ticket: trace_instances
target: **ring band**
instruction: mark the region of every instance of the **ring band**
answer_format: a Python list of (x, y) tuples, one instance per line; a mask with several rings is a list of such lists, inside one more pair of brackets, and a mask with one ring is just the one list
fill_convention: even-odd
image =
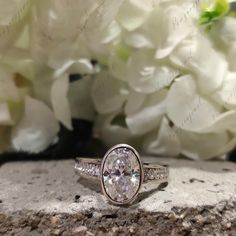
[[(81, 176), (85, 178), (92, 179), (100, 179), (100, 174), (101, 164), (102, 160), (97, 158), (82, 158), (82, 157), (76, 159), (76, 163), (75, 168), (76, 172)], [(168, 182), (168, 167), (163, 166), (155, 163), (143, 163), (144, 172), (144, 176), (143, 183), (146, 183), (152, 181), (158, 181), (158, 183)]]
[(76, 173), (84, 178), (91, 179), (97, 179), (101, 181), (102, 189), (104, 194), (108, 199), (108, 200), (114, 204), (121, 205), (129, 204), (133, 202), (136, 198), (140, 189), (142, 184), (151, 182), (159, 184), (163, 183), (168, 182), (169, 172), (167, 166), (163, 166), (155, 163), (143, 163), (137, 151), (132, 147), (126, 144), (118, 144), (108, 150), (103, 159), (89, 158), (77, 158), (75, 166)]

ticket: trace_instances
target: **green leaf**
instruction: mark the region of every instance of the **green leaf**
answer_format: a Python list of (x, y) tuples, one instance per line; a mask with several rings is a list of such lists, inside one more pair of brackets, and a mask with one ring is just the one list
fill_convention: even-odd
[(224, 16), (228, 13), (230, 9), (230, 5), (228, 1), (229, 0), (214, 0), (213, 4), (209, 5), (210, 4), (205, 4), (201, 6), (202, 10), (199, 21), (200, 24), (207, 24), (211, 23), (216, 20)]
[(215, 5), (215, 10), (216, 14), (220, 16), (223, 15), (227, 14), (230, 8), (230, 4), (229, 4), (228, 0), (215, 0), (216, 4)]

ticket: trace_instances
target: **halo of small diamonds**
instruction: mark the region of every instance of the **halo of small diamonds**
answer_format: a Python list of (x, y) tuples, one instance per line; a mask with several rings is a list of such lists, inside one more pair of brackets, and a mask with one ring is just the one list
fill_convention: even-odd
[(143, 179), (143, 167), (139, 156), (136, 150), (130, 146), (125, 144), (120, 144), (111, 148), (105, 155), (102, 162), (101, 169), (101, 174), (100, 174), (103, 191), (105, 195), (112, 203), (120, 205), (127, 204), (133, 202), (137, 195), (141, 186)]

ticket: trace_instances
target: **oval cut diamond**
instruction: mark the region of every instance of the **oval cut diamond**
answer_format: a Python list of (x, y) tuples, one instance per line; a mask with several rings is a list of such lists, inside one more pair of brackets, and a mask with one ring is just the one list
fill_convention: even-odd
[(122, 204), (127, 203), (134, 199), (138, 192), (141, 184), (142, 178), (142, 169), (141, 162), (137, 153), (133, 148), (127, 145), (121, 146), (123, 145), (119, 145), (109, 150), (105, 156), (103, 161), (102, 170), (102, 182), (104, 191), (108, 198), (115, 203)]

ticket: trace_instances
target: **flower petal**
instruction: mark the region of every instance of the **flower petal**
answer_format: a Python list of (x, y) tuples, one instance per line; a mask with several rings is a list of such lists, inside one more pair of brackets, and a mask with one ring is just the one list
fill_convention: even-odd
[(186, 131), (181, 129), (177, 129), (176, 132), (181, 144), (182, 150), (182, 154), (190, 158), (197, 160), (201, 159), (205, 159), (216, 158), (223, 154), (222, 151), (224, 148), (230, 141), (229, 135), (225, 132), (215, 133), (205, 133), (203, 134)]
[(51, 99), (53, 108), (56, 118), (64, 124), (68, 129), (72, 129), (71, 119), (71, 115), (70, 106), (67, 95), (69, 86), (69, 79), (67, 74), (64, 74), (60, 77), (55, 79), (51, 89)]
[(80, 13), (84, 16), (83, 17), (80, 22), (81, 27), (80, 28), (80, 33), (84, 36), (86, 41), (90, 48), (91, 47), (96, 49), (101, 48), (101, 44), (108, 43), (116, 38), (120, 33), (120, 26), (115, 21), (115, 17), (116, 17), (120, 7), (124, 0), (99, 0), (95, 1), (91, 0), (84, 4), (84, 1), (81, 0), (80, 5), (89, 5), (91, 6)]
[(51, 106), (52, 102), (51, 101), (51, 92), (52, 86), (54, 82), (53, 75), (53, 73), (48, 73), (48, 71), (46, 70), (42, 70), (35, 78), (32, 82), (32, 90), (35, 98), (39, 100), (44, 102), (46, 105)]
[(93, 107), (91, 96), (90, 97), (93, 78), (87, 76), (77, 81), (70, 83), (69, 87), (68, 96), (72, 118), (78, 118), (88, 120), (94, 120), (95, 114), (94, 105)]
[(229, 109), (236, 108), (236, 73), (228, 73), (228, 74), (223, 82), (223, 84), (221, 88), (215, 93), (213, 94), (213, 98), (218, 102), (224, 106), (224, 107)]
[(119, 24), (115, 21), (112, 21), (111, 23), (104, 32), (104, 35), (101, 35), (101, 43), (105, 44), (108, 43), (109, 43), (117, 37), (121, 32), (121, 28)]
[(226, 53), (228, 62), (229, 62), (229, 68), (232, 70), (236, 70), (236, 65), (235, 61), (236, 55), (236, 31), (235, 24), (236, 26), (236, 21), (235, 17), (227, 17), (227, 16), (213, 23), (212, 26), (210, 33), (211, 35), (211, 39), (216, 42), (217, 46)]
[(109, 59), (109, 70), (112, 76), (123, 81), (127, 81), (128, 77), (127, 75), (128, 71), (128, 69), (127, 62), (115, 54), (113, 55), (111, 55)]
[(116, 117), (117, 113), (114, 113), (110, 115), (103, 115), (99, 116), (96, 120), (95, 127), (95, 133), (105, 144), (105, 145), (109, 147), (114, 145), (118, 143), (127, 143), (131, 145), (136, 147), (140, 147), (140, 142), (141, 140), (139, 136), (132, 135), (128, 128), (115, 124), (112, 124), (112, 120)]
[(65, 73), (72, 74), (77, 74), (75, 73), (84, 74), (91, 74), (94, 72), (94, 68), (90, 60), (83, 58), (78, 59), (80, 60), (70, 60), (61, 67), (59, 69), (55, 70), (54, 75), (55, 77), (59, 77)]
[(119, 110), (124, 103), (126, 99), (128, 93), (126, 88), (125, 83), (110, 76), (108, 72), (107, 71), (103, 71), (97, 75), (93, 84), (91, 94), (95, 107), (99, 113), (104, 114), (110, 113)]
[(26, 17), (25, 17), (31, 4), (31, 0), (19, 0), (17, 1), (9, 1), (7, 2), (1, 1), (0, 6), (0, 52), (4, 54), (3, 52), (14, 44), (24, 26), (26, 22)]
[(154, 46), (153, 42), (149, 39), (145, 33), (141, 31), (140, 32), (134, 31), (136, 32), (123, 32), (123, 34), (124, 40), (126, 44), (135, 48), (154, 48)]
[(14, 78), (14, 74), (7, 69), (7, 68), (0, 66), (0, 101), (7, 101), (9, 100), (14, 101), (18, 101), (19, 99), (19, 93), (13, 79)]
[(178, 6), (172, 4), (165, 8), (157, 7), (149, 16), (147, 22), (144, 26), (147, 33), (154, 44), (157, 48), (155, 57), (160, 59), (165, 57), (169, 55), (178, 44), (192, 32), (196, 29), (195, 28), (192, 22), (192, 17), (184, 17), (185, 15), (184, 11)]
[(124, 110), (126, 115), (132, 114), (133, 113), (137, 111), (138, 111), (138, 110), (143, 104), (145, 100), (146, 96), (145, 94), (136, 92), (137, 91), (131, 90), (128, 96), (127, 101), (125, 105), (125, 106)]
[(224, 79), (228, 71), (228, 66), (226, 61), (223, 56), (214, 49), (213, 48), (209, 40), (199, 33), (191, 38), (189, 38), (183, 41), (176, 50), (172, 53), (170, 57), (173, 62), (178, 65), (192, 73), (194, 73), (196, 76), (200, 90), (204, 93), (208, 94), (211, 92), (213, 92), (221, 86)]
[(149, 96), (146, 100), (141, 108), (135, 112), (127, 115), (126, 120), (127, 125), (130, 130), (132, 134), (141, 135), (153, 130), (159, 126), (161, 119), (165, 113), (166, 110), (165, 105), (165, 99), (167, 92), (166, 90), (162, 90), (158, 92)]
[(210, 102), (205, 98), (197, 94), (196, 86), (195, 82), (191, 76), (187, 75), (179, 78), (171, 87), (166, 100), (166, 104), (167, 114), (169, 118), (173, 121), (176, 126), (186, 130), (193, 131), (198, 131), (210, 125), (215, 117), (217, 117), (220, 113), (220, 108)]
[(132, 31), (136, 29), (140, 26), (142, 25), (148, 14), (152, 7), (148, 6), (149, 1), (144, 2), (141, 0), (126, 0), (128, 1), (124, 1), (119, 10), (117, 17), (118, 22), (127, 30), (130, 31)]
[(0, 125), (11, 125), (13, 123), (10, 112), (9, 107), (8, 109), (8, 104), (6, 103), (0, 103)]
[(12, 132), (12, 144), (15, 149), (18, 150), (34, 153), (38, 153), (44, 150), (52, 144), (56, 137), (59, 130), (59, 125), (54, 115), (50, 109), (45, 105), (41, 102), (32, 98), (28, 97), (25, 100), (25, 112), (21, 120), (17, 125), (13, 127)]
[(132, 55), (129, 61), (128, 66), (129, 70), (128, 71), (127, 79), (131, 88), (138, 92), (145, 93), (152, 93), (170, 85), (173, 80), (175, 79), (179, 72), (172, 68), (167, 65), (162, 65), (157, 63), (154, 58), (152, 54), (148, 51), (141, 51)]
[(220, 40), (220, 42), (227, 46), (229, 46), (233, 44), (236, 44), (236, 29), (235, 27), (236, 23), (236, 19), (233, 17), (229, 17), (225, 16), (227, 17), (222, 18), (214, 23), (212, 26), (211, 33), (214, 38), (214, 40)]
[(85, 2), (80, 0), (67, 2), (54, 0), (50, 1), (42, 0), (36, 3), (32, 8), (30, 31), (30, 49), (33, 59), (38, 62), (48, 65), (55, 69), (61, 68), (63, 65), (68, 63), (75, 54), (78, 48), (78, 38), (83, 28), (83, 21), (88, 17), (87, 15), (95, 5), (93, 4), (98, 4), (97, 1), (87, 1)]
[(236, 55), (236, 44), (234, 44), (230, 49), (229, 54), (227, 60), (228, 58), (229, 66), (230, 70), (236, 71), (236, 65), (235, 61)]
[(215, 119), (211, 120), (211, 124), (206, 127), (202, 128), (203, 129), (198, 131), (203, 133), (206, 132), (221, 132), (226, 130), (236, 132), (236, 111), (234, 110), (230, 110), (232, 111), (228, 111), (223, 113), (213, 118)]
[(12, 48), (8, 50), (8, 52), (2, 58), (3, 63), (7, 65), (12, 68), (13, 71), (16, 72), (24, 77), (29, 80), (32, 81), (40, 74), (44, 73), (45, 74), (50, 72), (50, 70), (47, 66), (40, 64), (37, 63), (33, 61), (29, 52), (28, 49)]
[(181, 151), (180, 141), (179, 140), (174, 130), (169, 126), (168, 121), (165, 117), (162, 120), (158, 133), (155, 131), (150, 134), (145, 138), (144, 143), (144, 150), (147, 154), (163, 156), (167, 156), (174, 157), (179, 155)]

